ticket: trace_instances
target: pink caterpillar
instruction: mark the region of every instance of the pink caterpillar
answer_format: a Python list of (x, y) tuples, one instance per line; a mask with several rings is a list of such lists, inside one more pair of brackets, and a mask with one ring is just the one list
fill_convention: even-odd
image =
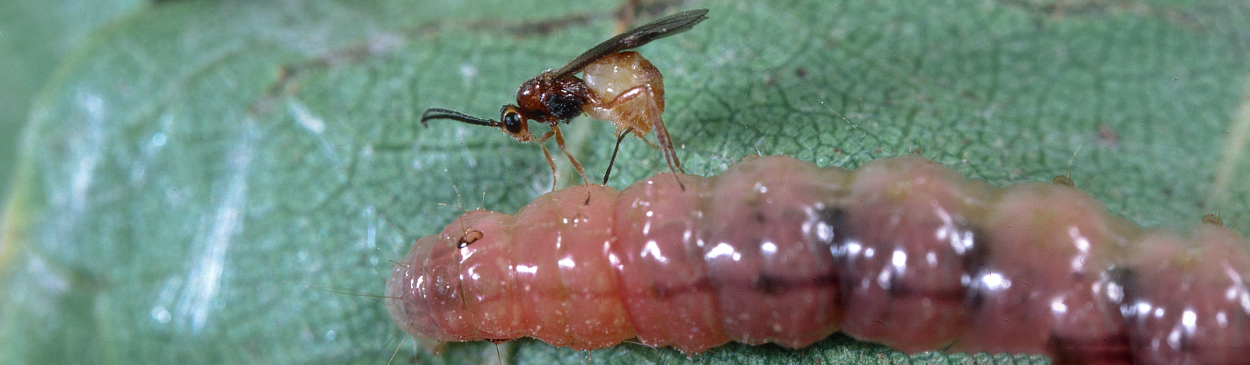
[(718, 177), (679, 176), (685, 188), (664, 173), (619, 191), (606, 186), (581, 186), (547, 193), (513, 215), (479, 210), (467, 213), (438, 234), (419, 239), (388, 282), (388, 309), (400, 328), (414, 336), (442, 341), (503, 340), (529, 336), (557, 346), (585, 349), (608, 347), (632, 338), (649, 346), (672, 346), (686, 353), (698, 353), (730, 341), (801, 348), (838, 331), (907, 352), (941, 349), (964, 352), (1044, 354), (1063, 364), (1247, 363), (1250, 359), (1250, 262), (1246, 241), (1229, 230), (1205, 223), (1182, 233), (1142, 228), (1109, 214), (1099, 202), (1070, 187), (1032, 182), (998, 189), (917, 156), (879, 160), (854, 171), (816, 166), (787, 157), (761, 157), (740, 162)]

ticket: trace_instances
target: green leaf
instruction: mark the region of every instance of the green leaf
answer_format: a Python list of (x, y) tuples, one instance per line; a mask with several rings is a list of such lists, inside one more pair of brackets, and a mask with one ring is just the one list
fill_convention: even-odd
[(0, 3), (0, 66), (0, 117), (0, 204), (7, 198), (17, 158), (17, 146), (34, 95), (49, 79), (55, 67), (84, 38), (93, 31), (140, 9), (144, 3), (138, 0), (115, 1), (27, 0), (7, 0)]
[[(452, 344), (442, 356), (432, 356), (396, 330), (379, 299), (392, 262), (408, 251), (413, 235), (432, 234), (467, 209), (481, 207), (510, 213), (551, 187), (551, 175), (537, 146), (518, 144), (495, 130), (443, 121), (422, 129), (416, 121), (432, 105), (492, 118), (522, 81), (566, 61), (614, 33), (616, 1), (570, 2), (559, 6), (496, 1), (467, 4), (379, 2), (250, 3), (180, 2), (154, 7), (120, 24), (94, 32), (35, 103), (14, 194), (4, 214), (0, 261), (4, 294), (0, 298), (0, 361), (10, 363), (407, 363), (413, 358), (434, 363), (794, 363), (1001, 362), (1009, 357), (930, 353), (910, 357), (838, 335), (804, 350), (731, 344), (693, 357), (632, 344), (585, 353), (523, 340), (496, 347), (485, 343)], [(1116, 213), (1144, 225), (1188, 225), (1215, 211), (1243, 235), (1250, 233), (1250, 187), (1245, 160), (1250, 108), (1246, 106), (1250, 7), (1238, 0), (1117, 3), (1070, 1), (887, 1), (830, 3), (814, 0), (781, 2), (730, 1), (657, 8), (640, 21), (682, 9), (708, 7), (710, 19), (687, 32), (640, 49), (665, 75), (668, 104), (664, 117), (688, 172), (713, 175), (750, 153), (785, 154), (826, 165), (854, 168), (872, 159), (921, 153), (978, 179), (1001, 185), (1068, 174)], [(582, 118), (568, 127), (570, 148), (594, 177), (605, 167), (613, 141), (610, 124)], [(660, 153), (634, 138), (626, 141), (612, 185), (620, 187), (667, 168)]]

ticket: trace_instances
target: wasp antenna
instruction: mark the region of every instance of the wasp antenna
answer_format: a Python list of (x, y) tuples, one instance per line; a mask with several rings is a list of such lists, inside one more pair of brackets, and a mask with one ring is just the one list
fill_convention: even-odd
[(496, 126), (500, 125), (497, 121), (485, 119), (473, 116), (460, 112), (452, 110), (439, 108), (428, 108), (423, 114), (420, 122), (424, 127), (428, 127), (427, 121), (431, 119), (449, 119), (476, 125), (491, 126)]

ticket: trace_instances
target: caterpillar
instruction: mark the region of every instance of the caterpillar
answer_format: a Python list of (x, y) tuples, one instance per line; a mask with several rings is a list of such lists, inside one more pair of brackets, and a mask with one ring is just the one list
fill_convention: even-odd
[(598, 184), (548, 192), (513, 215), (481, 210), (467, 212), (438, 234), (418, 239), (409, 254), (395, 266), (387, 285), (387, 308), (399, 327), (413, 336), (441, 341), (506, 340), (529, 336), (557, 346), (584, 349), (608, 347), (630, 339), (655, 347), (671, 346), (685, 353), (698, 353), (731, 341), (801, 348), (837, 332), (911, 353), (932, 350), (1047, 355), (1060, 364), (1244, 363), (1250, 356), (1250, 260), (1246, 240), (1219, 225), (1201, 224), (1184, 231), (1142, 228), (1111, 214), (1095, 199), (1067, 185), (1025, 183), (999, 188), (967, 178), (935, 162), (916, 156), (877, 160), (853, 171), (776, 156), (748, 158), (715, 177), (680, 175), (681, 186), (666, 172), (618, 191)]

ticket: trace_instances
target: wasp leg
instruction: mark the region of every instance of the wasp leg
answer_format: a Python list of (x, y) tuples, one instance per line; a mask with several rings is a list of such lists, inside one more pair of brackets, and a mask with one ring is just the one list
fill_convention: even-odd
[(589, 181), (582, 166), (567, 150), (565, 146), (565, 141), (562, 133), (557, 125), (552, 125), (552, 132), (554, 135), (558, 146), (584, 180), (584, 185), (590, 185)]
[(539, 138), (538, 143), (541, 149), (542, 150), (552, 172), (553, 180), (552, 191), (556, 190), (557, 186), (558, 176), (558, 172), (557, 167), (551, 155), (544, 142), (550, 138), (553, 134), (553, 132), (546, 132), (543, 136)]
[(619, 147), (623, 140), (633, 129), (632, 127), (628, 127), (619, 133), (617, 140), (606, 171), (603, 180), (603, 184), (606, 185), (608, 181), (615, 159), (619, 151)]
[(645, 122), (652, 124), (656, 132), (657, 140), (669, 166), (671, 171), (685, 173), (677, 156), (667, 129), (663, 121), (653, 92), (650, 85), (640, 85), (625, 91), (618, 95), (611, 101), (600, 107), (607, 109), (613, 109), (636, 98), (643, 97), (647, 102), (645, 103), (647, 119), (649, 119)]

